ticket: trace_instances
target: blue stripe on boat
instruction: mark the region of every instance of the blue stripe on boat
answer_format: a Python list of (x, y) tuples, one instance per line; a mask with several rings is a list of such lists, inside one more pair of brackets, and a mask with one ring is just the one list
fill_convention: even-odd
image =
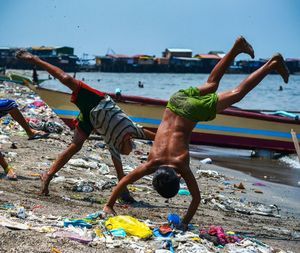
[[(230, 127), (213, 125), (209, 125), (197, 124), (195, 128), (196, 129), (201, 129), (213, 131), (220, 131), (225, 132), (236, 133), (252, 135), (259, 135), (276, 137), (285, 138), (291, 139), (291, 134), (286, 132), (282, 132), (266, 130), (261, 130), (242, 128)], [(138, 123), (145, 124), (150, 124), (159, 125), (161, 121), (160, 120), (143, 118), (130, 117), (132, 120)], [(300, 134), (297, 134), (297, 138), (300, 138)]]
[(58, 109), (53, 109), (54, 112), (59, 115), (64, 116), (77, 116), (79, 115), (79, 111), (64, 110)]
[[(223, 126), (209, 125), (197, 124), (195, 128), (197, 129), (201, 129), (213, 131), (219, 131), (232, 133), (236, 133), (252, 135), (257, 135), (268, 136), (284, 138), (291, 139), (291, 134), (287, 132), (282, 132), (266, 130), (260, 130), (243, 128), (229, 127)], [(161, 121), (162, 120), (145, 118), (130, 117), (134, 122), (144, 124), (148, 124), (159, 125)], [(80, 113), (76, 111), (55, 109), (53, 111), (57, 114), (63, 117), (64, 116), (76, 116)], [(297, 138), (299, 138), (300, 140), (300, 134), (297, 134)]]

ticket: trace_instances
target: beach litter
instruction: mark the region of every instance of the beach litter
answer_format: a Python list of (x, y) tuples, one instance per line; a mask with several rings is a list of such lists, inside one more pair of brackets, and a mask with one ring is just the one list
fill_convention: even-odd
[[(71, 246), (65, 242), (70, 239), (74, 245), (79, 245), (84, 248), (82, 252), (95, 250), (101, 252), (108, 250), (108, 252), (126, 251), (143, 252), (182, 252), (249, 253), (283, 253), (288, 251), (273, 248), (261, 242), (258, 238), (277, 236), (283, 238), (299, 240), (300, 234), (298, 230), (277, 227), (276, 222), (272, 225), (265, 223), (260, 232), (253, 233), (252, 237), (233, 230), (237, 227), (233, 224), (229, 232), (223, 227), (225, 239), (239, 237), (240, 241), (226, 243), (225, 245), (214, 243), (208, 239), (201, 238), (200, 230), (208, 232), (211, 227), (221, 227), (217, 224), (213, 225), (192, 224), (186, 232), (176, 229), (181, 220), (179, 214), (171, 213), (164, 222), (155, 222), (150, 216), (144, 221), (129, 215), (132, 219), (146, 225), (142, 230), (133, 222), (133, 233), (147, 234), (146, 238), (126, 232), (128, 223), (123, 223), (122, 227), (111, 230), (111, 226), (105, 227), (106, 222), (110, 219), (101, 211), (91, 211), (91, 214), (76, 217), (74, 210), (81, 211), (102, 209), (101, 205), (107, 202), (107, 195), (94, 196), (95, 192), (71, 192), (74, 186), (91, 186), (95, 190), (106, 190), (116, 185), (117, 179), (108, 169), (112, 166), (110, 162), (106, 164), (99, 155), (90, 156), (97, 153), (92, 145), (89, 152), (84, 158), (76, 158), (74, 164), (68, 164), (72, 176), (62, 173), (52, 181), (66, 185), (71, 184), (69, 191), (55, 192), (50, 199), (33, 195), (31, 187), (21, 192), (17, 199), (22, 201), (11, 200), (13, 191), (5, 186), (1, 189), (0, 216), (1, 236), (6, 235), (5, 239), (0, 238), (0, 252), (8, 236), (17, 242), (17, 247), (24, 244), (28, 237), (40, 243), (40, 237), (61, 238), (65, 240), (56, 240), (46, 241), (48, 251), (59, 253), (76, 251), (76, 246), (66, 251), (62, 248)], [(228, 197), (212, 194), (205, 199), (210, 209), (214, 208), (223, 210), (245, 214), (257, 214), (265, 216), (278, 217), (272, 215), (279, 215), (279, 209), (276, 205), (271, 206), (237, 199), (232, 196)], [(58, 117), (34, 95), (30, 93), (26, 95), (19, 93), (18, 103), (22, 106), (24, 114), (27, 119), (33, 120), (37, 117), (40, 122), (44, 123), (51, 122)], [(26, 136), (23, 130), (8, 117), (0, 119), (1, 128), (0, 143), (7, 144), (13, 143), (10, 137), (13, 133), (20, 136)], [(197, 175), (224, 184), (229, 189), (233, 189), (233, 184), (228, 181), (224, 180), (224, 176), (213, 170), (198, 170)], [(49, 167), (49, 163), (37, 161), (35, 167), (27, 165), (25, 172), (20, 170), (21, 174), (38, 177), (45, 167)], [(153, 194), (152, 187), (146, 184), (128, 186), (131, 192), (145, 196), (145, 192)], [(140, 158), (137, 162), (129, 162), (123, 166), (129, 172), (136, 168), (148, 153), (140, 149), (136, 156)], [(47, 143), (51, 142), (59, 147), (63, 147), (67, 144), (63, 136), (62, 140), (47, 139)], [(162, 211), (158, 209), (154, 209), (152, 205), (146, 205), (142, 203), (144, 207), (153, 208), (160, 220)], [(8, 152), (4, 153), (12, 159), (19, 157), (14, 154)], [(100, 151), (104, 158), (109, 155), (104, 149)], [(119, 211), (128, 216), (128, 209), (124, 208)], [(18, 152), (22, 149), (22, 143), (17, 142)], [(84, 171), (87, 177), (73, 173), (78, 172)], [(66, 126), (62, 125), (64, 132), (70, 133)], [(151, 176), (145, 178), (144, 182), (153, 180)], [(61, 185), (55, 185), (56, 189), (62, 189)], [(175, 212), (181, 212), (182, 205)], [(179, 186), (186, 191), (186, 186)], [(3, 86), (7, 91), (10, 87)], [(135, 206), (127, 205), (129, 209)], [(60, 205), (60, 210), (54, 209)], [(215, 221), (211, 216), (211, 223)], [(60, 246), (54, 244), (62, 242)], [(258, 188), (263, 185), (254, 185)], [(208, 188), (216, 185), (210, 184)], [(25, 237), (17, 237), (24, 234)], [(8, 251), (5, 247), (3, 252)], [(52, 131), (49, 127), (47, 131)], [(45, 154), (44, 159), (48, 159)], [(221, 237), (223, 233), (218, 233)], [(35, 180), (31, 177), (31, 181)]]
[(212, 164), (212, 159), (210, 158), (206, 158), (202, 160), (200, 160), (200, 163), (205, 164)]
[[(89, 214), (84, 218), (65, 218), (50, 216), (38, 216), (29, 211), (23, 210), (27, 215), (24, 217), (13, 216), (7, 217), (11, 214), (11, 210), (19, 210), (18, 205), (6, 203), (0, 211), (0, 226), (4, 226), (11, 229), (26, 230), (33, 230), (42, 233), (51, 238), (65, 238), (86, 245), (91, 245), (94, 247), (99, 244), (104, 245), (109, 249), (119, 248), (128, 249), (133, 249), (137, 252), (211, 252), (219, 253), (224, 252), (228, 253), (232, 252), (259, 253), (264, 252), (271, 253), (278, 252), (287, 253), (290, 251), (275, 249), (259, 241), (253, 235), (250, 239), (247, 234), (231, 231), (226, 231), (220, 226), (212, 225), (208, 228), (202, 228), (196, 225), (189, 224), (188, 231), (184, 232), (175, 228), (182, 221), (177, 213), (170, 213), (167, 217), (167, 221), (158, 226), (153, 222), (149, 220), (145, 221), (141, 221), (129, 215), (122, 215), (111, 217), (106, 217), (105, 213), (101, 211)], [(262, 227), (266, 234), (281, 234), (295, 238), (300, 238), (299, 232), (286, 229), (282, 229), (273, 227)]]
[(261, 203), (257, 202), (247, 202), (243, 200), (235, 200), (231, 198), (229, 198), (223, 195), (219, 194), (214, 198), (208, 199), (208, 203), (209, 203), (214, 207), (218, 209), (220, 209), (224, 211), (236, 212), (250, 215), (254, 215), (252, 214), (267, 216), (280, 218), (281, 216), (279, 213), (279, 208), (275, 205), (265, 205)]
[(135, 218), (130, 216), (116, 216), (108, 219), (105, 223), (106, 228), (110, 230), (119, 229), (124, 229), (127, 234), (130, 235), (136, 236), (143, 239), (149, 238), (152, 234), (152, 232), (150, 228), (144, 223), (139, 221)]

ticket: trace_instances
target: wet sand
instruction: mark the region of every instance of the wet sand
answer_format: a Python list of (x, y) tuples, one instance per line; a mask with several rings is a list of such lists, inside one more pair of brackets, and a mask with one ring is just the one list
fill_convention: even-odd
[(252, 150), (240, 150), (225, 148), (216, 147), (200, 146), (191, 145), (192, 155), (200, 160), (209, 157), (212, 159), (214, 164), (217, 165), (242, 172), (246, 174), (254, 177), (261, 180), (282, 184), (297, 187), (298, 187), (300, 191), (300, 164), (297, 159), (296, 155), (289, 155), (284, 157), (280, 157), (273, 159), (269, 157), (251, 157)]

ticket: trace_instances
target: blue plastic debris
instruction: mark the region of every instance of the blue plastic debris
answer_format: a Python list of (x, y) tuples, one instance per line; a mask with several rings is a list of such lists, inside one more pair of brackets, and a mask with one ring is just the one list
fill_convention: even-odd
[(118, 229), (110, 230), (110, 232), (113, 236), (118, 237), (126, 237), (127, 235), (124, 229), (122, 228)]
[(69, 220), (71, 219), (65, 219), (64, 222), (64, 227), (67, 227), (71, 225), (75, 227), (81, 227), (81, 228), (85, 227), (89, 229), (90, 228), (92, 228), (92, 225), (88, 223), (83, 220), (79, 219)]
[(181, 223), (181, 219), (180, 218), (177, 214), (171, 213), (169, 213), (167, 218), (169, 223), (173, 224), (174, 225), (179, 225)]
[(178, 191), (178, 195), (187, 195), (185, 196), (191, 195), (189, 191), (185, 189), (181, 189)]

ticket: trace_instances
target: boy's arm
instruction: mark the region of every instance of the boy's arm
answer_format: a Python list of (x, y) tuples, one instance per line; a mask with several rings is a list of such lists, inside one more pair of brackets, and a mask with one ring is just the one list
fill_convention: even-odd
[(183, 219), (182, 221), (182, 225), (187, 229), (187, 226), (193, 217), (200, 203), (201, 197), (197, 182), (191, 170), (189, 169), (188, 168), (187, 172), (182, 175), (182, 176), (185, 181), (192, 196), (192, 200), (186, 214)]
[(116, 170), (118, 179), (120, 181), (124, 176), (124, 174), (122, 162), (120, 159), (122, 158), (119, 159), (115, 157), (112, 153), (111, 151), (111, 156), (114, 166)]
[(152, 171), (150, 168), (150, 163), (146, 163), (141, 165), (136, 169), (131, 172), (127, 175), (122, 178), (114, 189), (108, 201), (103, 210), (107, 213), (115, 213), (113, 209), (113, 207), (117, 199), (120, 194), (124, 190), (127, 185), (132, 183), (138, 180), (144, 176), (152, 173)]
[(151, 131), (144, 128), (143, 129), (144, 133), (147, 139), (152, 140), (156, 139), (155, 138), (155, 133)]

